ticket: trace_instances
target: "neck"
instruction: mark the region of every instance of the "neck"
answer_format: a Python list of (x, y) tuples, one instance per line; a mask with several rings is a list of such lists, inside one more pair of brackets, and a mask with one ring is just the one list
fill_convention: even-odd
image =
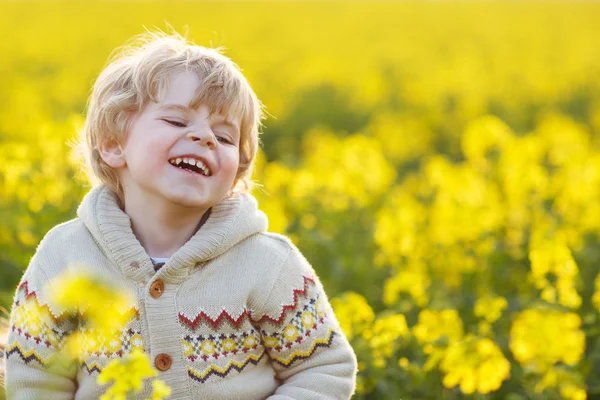
[(152, 204), (147, 197), (140, 205), (133, 199), (129, 199), (125, 195), (125, 212), (130, 218), (133, 232), (140, 243), (150, 257), (169, 258), (195, 234), (209, 215), (209, 211), (178, 206), (168, 207), (163, 203)]

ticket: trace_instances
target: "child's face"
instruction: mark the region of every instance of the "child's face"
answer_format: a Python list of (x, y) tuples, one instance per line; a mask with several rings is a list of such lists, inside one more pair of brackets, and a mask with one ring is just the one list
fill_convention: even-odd
[[(165, 89), (158, 94), (159, 103), (151, 102), (135, 119), (129, 131), (123, 151), (124, 165), (118, 169), (124, 186), (126, 208), (129, 202), (133, 202), (136, 206), (153, 205), (158, 201), (163, 205), (170, 204), (206, 210), (221, 201), (233, 187), (239, 163), (240, 118), (229, 118), (230, 122), (226, 121), (224, 116), (215, 114), (209, 118), (209, 108), (203, 105), (195, 110), (186, 108), (190, 103), (199, 84), (198, 78), (193, 73), (179, 73), (171, 77)], [(182, 169), (191, 167), (183, 163), (175, 165), (180, 159), (200, 160), (208, 170), (208, 174)]]

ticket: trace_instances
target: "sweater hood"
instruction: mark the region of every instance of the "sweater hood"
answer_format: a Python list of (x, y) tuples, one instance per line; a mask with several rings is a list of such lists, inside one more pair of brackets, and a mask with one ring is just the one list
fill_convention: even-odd
[[(178, 250), (173, 254), (167, 263), (159, 272), (167, 281), (182, 282), (193, 267), (219, 256), (240, 242), (252, 235), (266, 231), (267, 227), (267, 216), (258, 207), (256, 199), (249, 193), (236, 193), (211, 208), (209, 217), (199, 230)], [(108, 258), (128, 276), (135, 280), (145, 282), (155, 274), (150, 257), (134, 235), (129, 217), (118, 205), (116, 195), (105, 186), (101, 185), (90, 190), (85, 196), (77, 210), (77, 214)]]

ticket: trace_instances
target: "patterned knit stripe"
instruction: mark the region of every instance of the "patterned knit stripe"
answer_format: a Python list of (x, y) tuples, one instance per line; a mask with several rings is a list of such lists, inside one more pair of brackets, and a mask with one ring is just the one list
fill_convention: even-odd
[(213, 365), (201, 373), (196, 371), (190, 367), (188, 367), (188, 375), (193, 379), (201, 383), (205, 382), (213, 375), (224, 378), (233, 370), (240, 372), (249, 364), (256, 365), (259, 363), (264, 356), (265, 350), (263, 349), (258, 355), (251, 355), (241, 362), (234, 360), (230, 362), (223, 368)]
[(334, 336), (339, 334), (332, 329), (329, 328), (328, 337), (315, 340), (312, 344), (309, 350), (305, 351), (294, 351), (286, 358), (278, 357), (273, 354), (269, 354), (271, 359), (284, 367), (289, 368), (295, 361), (304, 359), (308, 358), (315, 352), (317, 348), (322, 347), (326, 348), (331, 346)]
[(32, 297), (37, 298), (37, 295), (35, 291), (29, 291), (28, 284), (29, 286), (28, 281), (24, 281), (18, 286), (17, 290), (23, 290), (26, 299), (27, 298)]
[(294, 300), (292, 304), (286, 305), (283, 306), (279, 318), (275, 319), (267, 315), (263, 315), (259, 320), (255, 320), (255, 322), (260, 323), (267, 321), (273, 324), (278, 325), (282, 324), (285, 316), (288, 311), (293, 311), (297, 307), (297, 303), (299, 296), (306, 296), (308, 289), (308, 284), (309, 282), (315, 285), (315, 279), (311, 277), (303, 276), (304, 284), (302, 289), (294, 289), (293, 294)]
[[(59, 325), (74, 314), (66, 311), (68, 310), (63, 310), (59, 315), (55, 315), (48, 304), (40, 303), (36, 291), (30, 291), (28, 281), (24, 281), (18, 286), (13, 307), (17, 308), (21, 308), (25, 307), (27, 302), (34, 302), (35, 304), (45, 316), (50, 317), (55, 325)], [(139, 318), (139, 306), (135, 305), (128, 309), (119, 311), (122, 317), (126, 315), (128, 319)], [(79, 319), (85, 319), (87, 318), (85, 310), (83, 310), (76, 313)]]
[(24, 302), (34, 301), (37, 306), (44, 311), (44, 314), (51, 318), (56, 325), (60, 324), (66, 320), (69, 316), (68, 313), (63, 311), (59, 316), (55, 315), (47, 304), (43, 304), (38, 301), (38, 296), (36, 291), (30, 291), (28, 281), (24, 281), (17, 287), (17, 291), (15, 296), (15, 300), (13, 304), (15, 308), (24, 306)]
[(287, 313), (296, 309), (299, 297), (305, 297), (308, 291), (309, 282), (315, 285), (315, 281), (312, 277), (303, 276), (303, 287), (300, 289), (293, 289), (293, 303), (288, 305), (283, 306), (280, 316), (276, 319), (266, 315), (257, 320), (253, 318), (252, 314), (249, 310), (245, 310), (236, 318), (232, 316), (224, 309), (215, 320), (204, 312), (200, 312), (192, 320), (180, 312), (178, 315), (180, 322), (185, 325), (194, 330), (199, 326), (201, 322), (207, 322), (213, 329), (217, 330), (223, 321), (228, 321), (237, 329), (247, 317), (249, 319), (254, 323), (260, 323), (267, 321), (276, 325), (281, 325), (283, 322)]
[(237, 318), (232, 317), (226, 310), (223, 310), (217, 318), (213, 320), (210, 316), (203, 312), (200, 312), (195, 318), (191, 319), (187, 318), (181, 311), (178, 315), (181, 322), (189, 327), (194, 331), (200, 323), (204, 321), (211, 325), (213, 329), (217, 329), (221, 324), (225, 320), (229, 321), (235, 328), (238, 328), (245, 318), (250, 318), (250, 313), (246, 310)]
[(6, 353), (6, 358), (8, 359), (12, 356), (19, 355), (23, 361), (27, 364), (34, 360), (43, 366), (47, 366), (49, 359), (45, 359), (33, 349), (29, 350), (30, 351), (25, 351), (18, 342), (15, 342), (7, 348)]
[(257, 331), (252, 329), (241, 333), (236, 333), (216, 335), (186, 335), (181, 341), (183, 348), (184, 355), (189, 360), (193, 362), (201, 360), (207, 361), (210, 359), (217, 359), (221, 357), (226, 357), (230, 354), (247, 353), (248, 351), (257, 349), (260, 340)]
[(117, 358), (121, 358), (130, 353), (135, 349), (145, 351), (142, 335), (140, 329), (123, 328), (118, 334), (113, 337), (109, 337), (97, 330), (86, 329), (80, 331), (83, 335), (94, 342), (90, 344), (86, 339), (81, 347), (80, 352), (82, 356), (93, 356), (111, 359)]
[(312, 333), (317, 331), (320, 327), (326, 323), (328, 316), (325, 312), (323, 304), (318, 293), (314, 298), (309, 298), (301, 308), (296, 313), (286, 326), (274, 332), (268, 332), (261, 329), (264, 344), (269, 348), (269, 351), (285, 352), (295, 346), (297, 346), (310, 337)]
[(97, 372), (99, 375), (103, 369), (98, 363), (94, 362), (89, 363), (85, 361), (81, 363), (81, 368), (87, 372), (90, 376), (93, 372)]
[(51, 348), (56, 348), (66, 335), (68, 330), (65, 326), (65, 322), (68, 322), (69, 315), (65, 312), (59, 317), (55, 317), (50, 308), (47, 304), (40, 304), (35, 291), (29, 291), (28, 282), (24, 281), (18, 287), (13, 306), (13, 311), (9, 330), (17, 336), (25, 338), (29, 345)]
[(57, 343), (53, 343), (53, 341), (48, 340), (47, 333), (49, 332), (56, 337), (58, 343), (64, 336), (64, 332), (57, 330), (47, 331), (41, 334), (42, 335), (34, 336), (26, 330), (12, 325), (8, 328), (17, 336), (24, 337), (26, 340), (34, 342), (38, 346), (42, 345), (48, 348), (55, 348)]

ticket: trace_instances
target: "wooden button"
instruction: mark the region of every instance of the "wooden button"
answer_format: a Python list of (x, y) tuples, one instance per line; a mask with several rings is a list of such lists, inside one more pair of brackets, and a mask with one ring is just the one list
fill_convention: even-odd
[(157, 298), (158, 298), (163, 294), (164, 290), (164, 283), (162, 280), (158, 279), (151, 284), (150, 289), (150, 293), (152, 297)]
[(165, 353), (160, 353), (155, 359), (155, 365), (157, 369), (161, 371), (165, 371), (169, 369), (172, 363), (172, 359), (169, 355)]

